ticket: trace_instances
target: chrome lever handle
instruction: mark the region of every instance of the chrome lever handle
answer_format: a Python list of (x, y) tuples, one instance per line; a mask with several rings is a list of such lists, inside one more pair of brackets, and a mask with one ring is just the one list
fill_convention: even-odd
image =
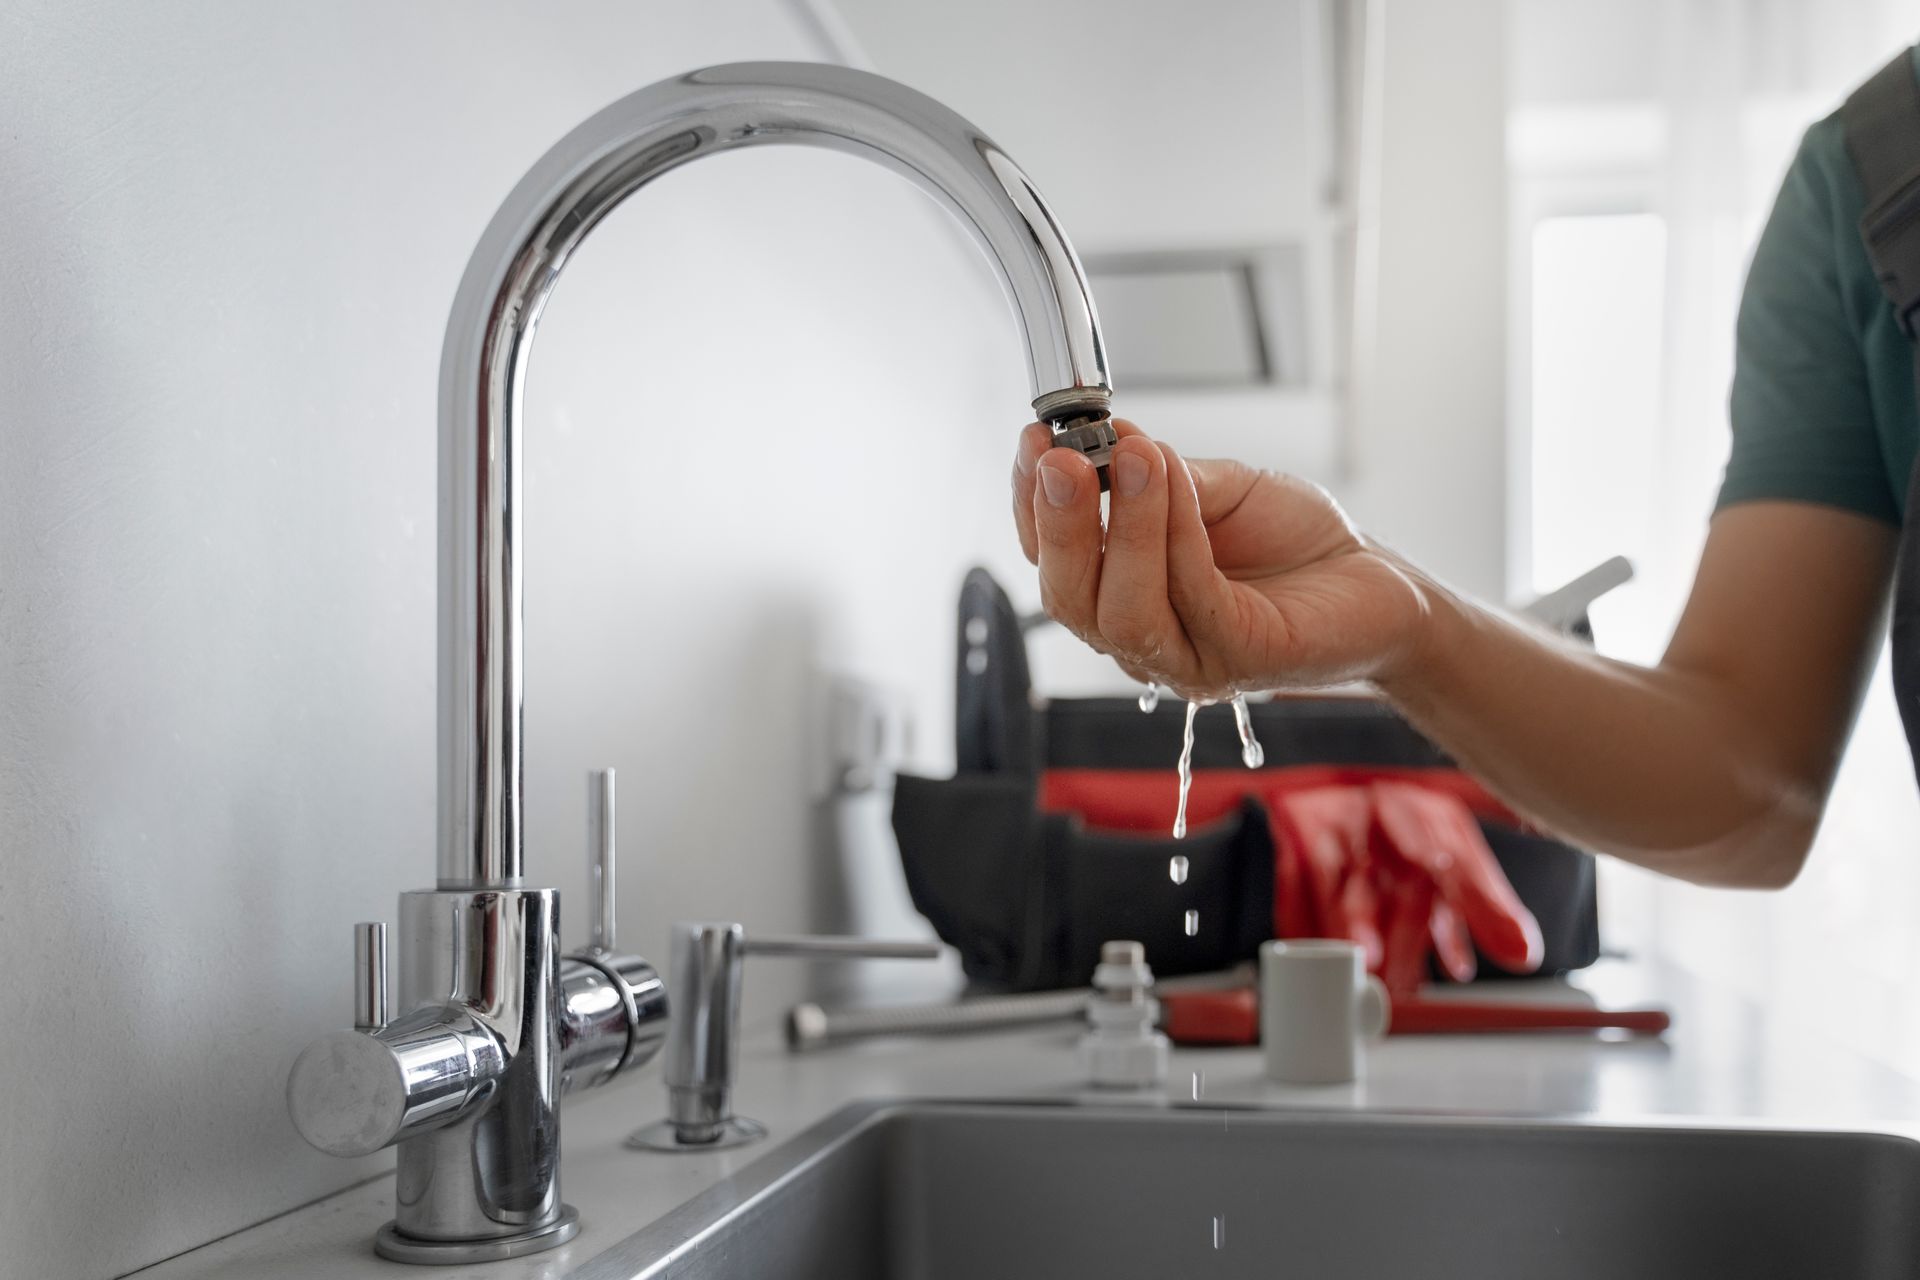
[(589, 774), (589, 893), (591, 926), (589, 951), (608, 955), (616, 949), (616, 874), (617, 854), (616, 831), (616, 771), (610, 767)]
[(560, 970), (562, 1088), (568, 1092), (604, 1083), (654, 1057), (665, 1037), (668, 1009), (665, 989), (652, 965), (640, 956), (619, 954), (616, 949), (616, 773), (612, 767), (592, 771), (588, 776), (589, 914), (591, 922), (589, 946), (563, 957)]
[(386, 937), (386, 924), (382, 922), (361, 922), (355, 924), (354, 1028), (362, 1032), (376, 1032), (388, 1024), (388, 987)]

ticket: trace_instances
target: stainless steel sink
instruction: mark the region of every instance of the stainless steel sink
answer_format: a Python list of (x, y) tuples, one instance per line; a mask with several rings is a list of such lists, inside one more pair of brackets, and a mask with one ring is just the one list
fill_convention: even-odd
[(1244, 1110), (902, 1103), (854, 1105), (616, 1246), (576, 1274), (588, 1280), (719, 1277), (759, 1280), (1033, 1280), (1213, 1277), (1316, 1280), (1585, 1280), (1764, 1280), (1913, 1280), (1920, 1275), (1920, 1141), (1870, 1134), (1610, 1125)]

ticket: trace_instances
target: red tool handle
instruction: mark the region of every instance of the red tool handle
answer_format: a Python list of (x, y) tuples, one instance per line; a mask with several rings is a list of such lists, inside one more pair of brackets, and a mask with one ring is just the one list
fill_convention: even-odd
[[(1610, 1011), (1575, 1005), (1533, 1005), (1512, 1003), (1396, 998), (1393, 1002), (1388, 1034), (1446, 1034), (1553, 1030), (1618, 1029), (1645, 1035), (1661, 1035), (1671, 1026), (1671, 1017), (1664, 1009), (1645, 1009)], [(1162, 1028), (1173, 1042), (1186, 1046), (1245, 1046), (1259, 1043), (1257, 994), (1249, 987), (1231, 990), (1161, 994)]]
[(1665, 1010), (1654, 1008), (1615, 1011), (1575, 1005), (1567, 1006), (1530, 1005), (1521, 1003), (1442, 1000), (1397, 999), (1393, 1002), (1390, 1032), (1396, 1034), (1439, 1034), (1541, 1030), (1620, 1029), (1638, 1034), (1661, 1035), (1671, 1026), (1671, 1017)]
[(1159, 996), (1163, 1031), (1173, 1042), (1185, 1046), (1241, 1046), (1259, 1044), (1258, 1008), (1255, 992), (1249, 987), (1228, 990), (1170, 993)]

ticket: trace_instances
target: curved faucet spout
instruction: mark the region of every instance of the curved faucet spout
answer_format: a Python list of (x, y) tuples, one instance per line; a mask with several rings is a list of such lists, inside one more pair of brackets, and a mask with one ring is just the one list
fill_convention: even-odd
[(522, 568), (519, 554), (520, 412), (527, 353), (541, 309), (572, 250), (619, 202), (662, 173), (702, 156), (750, 145), (799, 142), (869, 156), (908, 176), (958, 215), (999, 270), (1025, 339), (1036, 415), (1061, 429), (1061, 437), (1104, 464), (1110, 385), (1097, 315), (1080, 263), (1050, 210), (1019, 167), (973, 125), (925, 96), (876, 75), (820, 64), (757, 63), (713, 67), (653, 85), (611, 105), (575, 129), (540, 159), (510, 194), (480, 240), (456, 295), (443, 353), (440, 395), (440, 751), (439, 877), (442, 888), (514, 887), (522, 881)]

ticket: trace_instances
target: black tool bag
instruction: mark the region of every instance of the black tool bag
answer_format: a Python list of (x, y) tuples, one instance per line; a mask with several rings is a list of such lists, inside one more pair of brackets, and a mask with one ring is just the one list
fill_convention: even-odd
[[(1272, 934), (1275, 848), (1265, 811), (1254, 801), (1182, 838), (1091, 829), (1073, 814), (1041, 812), (1037, 800), (1046, 770), (1157, 770), (1170, 780), (1181, 743), (1185, 706), (1171, 699), (1149, 714), (1126, 698), (1057, 699), (1038, 704), (1033, 697), (1021, 619), (990, 574), (976, 568), (965, 579), (959, 609), (955, 778), (898, 777), (892, 818), (913, 903), (960, 954), (969, 979), (982, 988), (1033, 990), (1084, 985), (1105, 939), (1141, 940), (1158, 974), (1212, 972), (1252, 958)], [(1385, 705), (1372, 700), (1334, 697), (1254, 703), (1249, 708), (1270, 769), (1314, 765), (1453, 770), (1454, 762)], [(1593, 963), (1599, 951), (1592, 856), (1516, 826), (1482, 821), (1482, 831), (1517, 893), (1538, 920), (1546, 944), (1542, 972), (1563, 972)], [(1238, 739), (1217, 723), (1195, 739), (1194, 769), (1241, 769)], [(1167, 873), (1175, 854), (1187, 858), (1187, 876), (1176, 885)], [(1206, 925), (1189, 934), (1185, 921), (1190, 910)]]

